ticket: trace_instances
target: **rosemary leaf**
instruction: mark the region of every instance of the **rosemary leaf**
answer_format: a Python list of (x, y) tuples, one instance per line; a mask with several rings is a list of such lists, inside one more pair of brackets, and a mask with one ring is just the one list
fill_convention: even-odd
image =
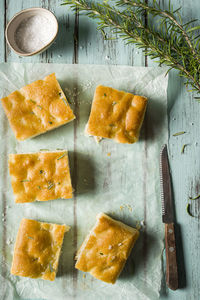
[(49, 264), (49, 268), (51, 273), (55, 271), (54, 270), (50, 262)]
[(173, 136), (177, 136), (182, 135), (186, 133), (185, 131), (181, 131), (183, 132), (178, 132), (174, 134), (173, 135)]
[(190, 211), (191, 206), (188, 202), (186, 209), (187, 212), (189, 216), (194, 217), (195, 217)]
[(28, 100), (32, 102), (32, 103), (36, 104), (36, 101), (35, 101), (31, 99)]
[(63, 155), (56, 159), (59, 160), (63, 158), (63, 157), (67, 155), (67, 153), (64, 153)]
[(194, 198), (190, 197), (188, 198), (191, 200), (196, 200), (200, 198), (200, 194), (195, 197)]
[(49, 191), (55, 184), (54, 183), (50, 183), (47, 188)]
[(188, 145), (184, 144), (182, 147), (181, 152), (181, 154), (183, 154), (186, 146)]

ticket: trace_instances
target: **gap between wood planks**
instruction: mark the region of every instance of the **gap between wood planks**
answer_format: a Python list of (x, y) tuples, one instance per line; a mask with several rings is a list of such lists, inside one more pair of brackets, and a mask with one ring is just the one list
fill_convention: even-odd
[[(77, 136), (78, 116), (78, 112), (79, 106), (78, 108), (77, 89), (77, 83), (76, 81), (75, 86), (76, 91), (74, 99), (75, 104), (74, 109), (74, 113), (76, 117), (74, 121), (74, 166), (73, 179), (75, 192), (74, 195), (73, 215), (74, 219), (74, 223), (73, 242), (73, 246), (75, 255), (76, 255), (77, 249), (77, 198), (76, 194), (77, 186), (77, 173), (78, 175), (77, 168)], [(79, 14), (77, 10), (76, 10), (75, 14), (74, 35), (74, 47), (73, 60), (73, 64), (78, 64), (78, 49), (79, 29)], [(76, 297), (77, 283), (77, 279), (78, 273), (77, 269), (73, 268), (73, 285), (74, 297)]]
[[(148, 131), (147, 116), (144, 121), (144, 145), (144, 166), (143, 164), (144, 170), (144, 181), (143, 185), (144, 193), (144, 224), (145, 224), (144, 228), (143, 237), (143, 249), (144, 267), (144, 275), (145, 281), (147, 280), (146, 276), (147, 270), (147, 224), (146, 220), (147, 216), (147, 209), (146, 200), (147, 195), (146, 190), (147, 168), (147, 139)], [(148, 67), (148, 57), (145, 52), (145, 67)], [(148, 20), (147, 14), (145, 12), (145, 26), (147, 26)], [(148, 0), (145, 0), (146, 4), (148, 4)]]
[[(6, 225), (7, 215), (7, 205), (6, 196), (5, 192), (3, 192), (2, 199), (2, 210), (3, 214), (2, 223), (3, 228), (2, 241), (2, 269), (3, 285), (3, 289), (5, 288), (2, 293), (6, 292), (6, 276), (7, 270), (6, 265), (7, 255), (6, 251), (7, 231)], [(8, 125), (7, 120), (5, 114), (3, 116), (3, 132), (5, 135), (5, 139), (4, 150), (2, 154), (2, 157), (6, 158), (3, 161), (2, 169), (3, 173), (3, 183), (4, 189), (7, 189), (7, 152), (8, 152), (7, 145), (7, 133)], [(7, 21), (7, 7), (6, 0), (4, 0), (4, 32), (5, 32)], [(6, 41), (4, 35), (4, 62), (7, 62), (7, 46)]]

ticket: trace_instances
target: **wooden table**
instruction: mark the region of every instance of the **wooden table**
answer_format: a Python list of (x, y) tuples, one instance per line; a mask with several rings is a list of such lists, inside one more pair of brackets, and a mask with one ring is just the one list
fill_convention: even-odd
[[(97, 32), (95, 22), (84, 16), (79, 17), (72, 14), (67, 7), (59, 6), (63, 1), (55, 0), (0, 0), (0, 62), (44, 62), (51, 63), (112, 64), (142, 66), (151, 66), (155, 64), (149, 59), (143, 56), (141, 51), (135, 48), (132, 45), (126, 46), (122, 40), (104, 40), (101, 34)], [(197, 195), (200, 191), (200, 163), (199, 150), (200, 146), (199, 135), (199, 128), (200, 104), (193, 99), (193, 94), (187, 92), (181, 80), (173, 70), (169, 75), (168, 104), (169, 128), (169, 142), (170, 156), (177, 221), (179, 228), (177, 236), (179, 247), (179, 258), (181, 265), (181, 281), (183, 287), (175, 292), (171, 292), (163, 286), (163, 292), (162, 299), (192, 299), (196, 300), (200, 299), (200, 231), (200, 224), (198, 220), (189, 216), (186, 211), (187, 202), (190, 195)], [(7, 23), (15, 13), (29, 7), (42, 7), (50, 9), (57, 16), (59, 23), (59, 32), (57, 40), (51, 48), (42, 54), (32, 57), (22, 58), (13, 53), (6, 44), (4, 38), (4, 30)], [(193, 18), (199, 18), (200, 4), (200, 0), (172, 0), (175, 8), (182, 6), (182, 17), (187, 21)], [(198, 214), (199, 206), (200, 202), (196, 201), (192, 210)], [(186, 134), (174, 138), (173, 134), (180, 131), (186, 131)], [(187, 144), (184, 154), (180, 154), (183, 144)]]

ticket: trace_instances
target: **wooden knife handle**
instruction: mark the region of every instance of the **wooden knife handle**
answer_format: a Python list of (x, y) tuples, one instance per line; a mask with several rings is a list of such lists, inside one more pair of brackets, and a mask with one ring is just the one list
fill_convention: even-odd
[(168, 224), (165, 224), (165, 235), (166, 255), (166, 281), (167, 285), (170, 289), (175, 290), (178, 288), (178, 271), (177, 266), (176, 247), (175, 237), (174, 224), (172, 223)]

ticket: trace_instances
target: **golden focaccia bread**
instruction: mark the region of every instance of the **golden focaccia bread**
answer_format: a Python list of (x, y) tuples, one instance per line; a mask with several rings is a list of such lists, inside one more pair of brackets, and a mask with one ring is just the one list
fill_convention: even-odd
[(72, 121), (75, 117), (59, 84), (54, 73), (47, 76), (42, 80), (38, 80), (25, 86), (9, 95), (1, 100), (4, 109), (12, 129), (15, 135), (18, 140), (24, 140), (28, 138), (33, 137)]
[(102, 138), (108, 138), (116, 140), (119, 143), (133, 143), (137, 141), (139, 137), (140, 129), (142, 125), (145, 113), (147, 102), (147, 98), (111, 88), (99, 85), (101, 86), (97, 86), (94, 96), (90, 115), (88, 123), (86, 126), (86, 134), (93, 136), (98, 140)]
[(81, 271), (88, 272), (95, 277), (105, 282), (114, 284), (120, 274), (131, 251), (135, 243), (139, 236), (139, 231), (133, 228), (111, 218), (103, 213), (97, 214), (97, 220), (95, 225), (86, 238), (78, 251), (76, 258), (77, 260), (75, 267)]
[(67, 199), (73, 197), (73, 191), (71, 183), (68, 155), (67, 151), (57, 151), (53, 152), (41, 152), (29, 154), (9, 154), (9, 170), (11, 178), (11, 182), (15, 198), (15, 202), (18, 203), (53, 200), (60, 198)]
[(11, 270), (11, 274), (19, 276), (34, 278), (40, 278), (53, 281), (55, 279), (62, 245), (65, 232), (69, 231), (70, 227), (65, 225), (50, 224), (24, 218), (21, 222), (16, 239), (12, 264)]

